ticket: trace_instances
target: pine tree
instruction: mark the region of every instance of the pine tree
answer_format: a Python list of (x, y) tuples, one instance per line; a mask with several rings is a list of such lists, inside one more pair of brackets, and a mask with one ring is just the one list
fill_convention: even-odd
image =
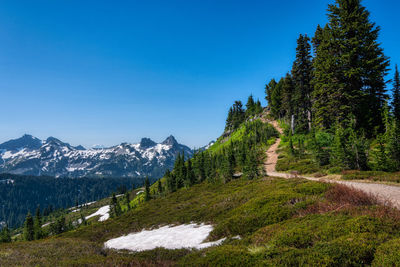
[(196, 181), (195, 176), (195, 174), (192, 167), (192, 162), (193, 161), (189, 160), (187, 162), (186, 177), (187, 185), (190, 186), (194, 185)]
[(34, 240), (35, 236), (34, 226), (34, 222), (32, 217), (29, 211), (26, 217), (24, 229), (24, 236), (25, 240), (30, 241)]
[(368, 162), (367, 154), (366, 152), (368, 145), (362, 133), (357, 133), (354, 129), (355, 125), (355, 121), (353, 120), (352, 124), (348, 129), (349, 134), (348, 141), (348, 146), (347, 150), (349, 155), (350, 164), (350, 168), (352, 169), (363, 170), (367, 170), (368, 166), (367, 162)]
[(346, 128), (351, 122), (351, 118), (355, 116), (357, 129), (365, 129), (365, 133), (372, 133), (371, 129), (378, 127), (379, 131), (383, 131), (382, 109), (387, 98), (384, 78), (387, 73), (389, 62), (378, 42), (379, 27), (369, 21), (369, 12), (361, 5), (360, 0), (336, 0), (336, 4), (329, 6), (328, 10), (329, 22), (323, 30), (320, 42), (317, 46), (316, 55), (314, 61), (315, 75), (313, 96), (315, 100), (313, 106), (316, 124), (328, 128), (336, 121)]
[(272, 79), (269, 83), (265, 85), (265, 96), (266, 94), (265, 98), (267, 101), (269, 106), (271, 106), (272, 100), (272, 93), (274, 89), (277, 84), (278, 83), (274, 80), (276, 79)]
[(114, 217), (116, 217), (120, 216), (122, 212), (121, 209), (119, 202), (115, 194), (116, 193), (113, 193), (111, 199), (110, 207), (111, 211), (111, 215)]
[(337, 124), (336, 127), (335, 134), (333, 142), (331, 156), (330, 160), (332, 165), (338, 167), (344, 168), (348, 166), (347, 162), (346, 149), (345, 135), (344, 130), (341, 126)]
[(287, 73), (285, 78), (283, 79), (282, 86), (281, 91), (282, 89), (282, 103), (281, 107), (282, 113), (286, 118), (290, 120), (291, 117), (294, 113), (295, 103), (293, 102), (294, 90), (294, 86), (292, 77), (290, 73)]
[(11, 242), (11, 236), (10, 231), (7, 225), (1, 230), (0, 235), (0, 243), (7, 243)]
[(398, 68), (396, 64), (395, 69), (395, 73), (393, 81), (393, 91), (392, 89), (393, 99), (392, 104), (393, 110), (393, 114), (397, 122), (400, 122), (400, 78)]
[(257, 155), (253, 148), (248, 151), (248, 153), (246, 159), (246, 164), (245, 164), (243, 173), (246, 178), (250, 180), (253, 179), (257, 178), (259, 176), (258, 163)]
[(378, 147), (377, 160), (377, 169), (381, 170), (382, 171), (388, 171), (389, 169), (389, 163), (388, 156), (386, 152), (385, 143), (385, 139), (383, 135), (381, 134), (377, 136)]
[(253, 96), (254, 95), (250, 95), (248, 98), (246, 105), (246, 116), (249, 117), (254, 115), (255, 113), (255, 102)]
[(400, 121), (396, 120), (393, 120), (390, 126), (390, 128), (388, 132), (386, 140), (387, 146), (387, 154), (389, 155), (390, 159), (390, 170), (396, 171), (400, 170)]
[(43, 238), (42, 223), (41, 213), (40, 210), (40, 206), (38, 206), (36, 210), (34, 223), (35, 233), (35, 239), (39, 239)]
[(158, 192), (160, 195), (163, 191), (162, 182), (161, 184), (161, 179), (159, 179), (158, 182)]
[(243, 105), (241, 101), (235, 101), (235, 102), (231, 108), (230, 108), (228, 113), (228, 117), (226, 121), (225, 131), (231, 131), (237, 129), (240, 125), (245, 119), (245, 110), (243, 109)]
[(145, 182), (145, 201), (149, 201), (151, 198), (150, 189), (150, 185), (148, 177), (146, 177)]
[(292, 104), (295, 108), (294, 112), (296, 121), (296, 132), (306, 132), (311, 130), (311, 108), (312, 104), (311, 97), (313, 90), (313, 86), (311, 85), (313, 68), (312, 65), (311, 46), (309, 42), (311, 40), (305, 35), (300, 35), (297, 41), (296, 55), (296, 59), (293, 64), (292, 71), (293, 80), (294, 88), (294, 93), (292, 99)]
[(284, 115), (284, 113), (282, 109), (282, 85), (284, 81), (285, 80), (281, 79), (280, 80), (274, 87), (271, 91), (271, 103), (269, 104), (272, 116), (277, 119), (279, 119), (283, 117)]
[(168, 170), (167, 170), (164, 176), (166, 180), (167, 188), (169, 192), (175, 192), (176, 190), (176, 184), (174, 175)]
[(323, 27), (322, 29), (320, 25), (318, 25), (313, 38), (312, 37), (313, 51), (315, 55), (316, 53), (316, 52), (323, 39)]

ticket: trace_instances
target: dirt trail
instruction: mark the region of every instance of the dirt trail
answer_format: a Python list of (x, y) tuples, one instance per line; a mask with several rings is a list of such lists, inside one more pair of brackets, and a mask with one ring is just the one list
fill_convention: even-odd
[[(276, 165), (278, 158), (278, 148), (281, 140), (279, 137), (274, 144), (267, 149), (267, 158), (264, 164), (264, 168), (266, 172), (269, 176), (279, 177), (288, 179), (291, 178), (302, 178), (314, 181), (321, 181), (333, 183), (337, 183), (347, 185), (363, 191), (369, 193), (376, 195), (382, 202), (389, 201), (397, 208), (400, 209), (400, 187), (396, 186), (380, 184), (349, 181), (327, 179), (325, 178), (318, 178), (306, 176), (298, 175), (295, 173), (285, 173), (276, 171)], [(262, 121), (271, 123), (282, 135), (283, 132), (279, 125), (276, 121), (269, 121), (265, 119)]]

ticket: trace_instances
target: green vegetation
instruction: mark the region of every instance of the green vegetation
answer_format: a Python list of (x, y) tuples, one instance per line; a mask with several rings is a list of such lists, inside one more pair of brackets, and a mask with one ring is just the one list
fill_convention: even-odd
[[(8, 243), (10, 235), (7, 228), (1, 232), (0, 265), (50, 265), (72, 266), (76, 265), (221, 266), (400, 266), (400, 211), (389, 204), (382, 205), (375, 196), (338, 184), (329, 184), (298, 179), (281, 179), (265, 176), (261, 167), (266, 148), (278, 137), (278, 131), (264, 121), (262, 105), (249, 96), (245, 109), (239, 100), (229, 110), (224, 133), (212, 147), (204, 151), (198, 151), (190, 160), (182, 153), (177, 156), (173, 170), (167, 171), (164, 177), (151, 185), (149, 179), (145, 180), (144, 188), (134, 189), (119, 198), (114, 194), (79, 213), (63, 212), (52, 218), (52, 225), (41, 230), (40, 223), (49, 218), (42, 218), (39, 210), (34, 218), (28, 213), (24, 229), (25, 241)], [(399, 182), (400, 160), (400, 80), (397, 67), (393, 85), (393, 99), (390, 109), (384, 80), (389, 63), (377, 41), (379, 30), (369, 19), (369, 13), (358, 0), (338, 0), (328, 8), (328, 24), (324, 27), (318, 26), (313, 39), (301, 34), (297, 42), (296, 56), (291, 72), (277, 82), (273, 79), (265, 87), (271, 118), (280, 120), (284, 130), (277, 170), (320, 175), (342, 174), (344, 179), (363, 179)], [(145, 252), (115, 251), (103, 248), (104, 241), (134, 232), (171, 224), (185, 224), (194, 222), (212, 224), (214, 228), (207, 241), (212, 241), (226, 238), (222, 245), (201, 250), (191, 249), (170, 250), (159, 248)], [(99, 223), (96, 217), (85, 222), (84, 217), (102, 204), (111, 206), (111, 219)], [(71, 228), (71, 223), (81, 218), (83, 223)]]
[(266, 96), (272, 116), (276, 119), (281, 119), (288, 125), (285, 132), (286, 138), (283, 143), (281, 157), (276, 169), (283, 171), (295, 170), (301, 173), (339, 173), (345, 170), (399, 172), (400, 168), (400, 80), (397, 65), (393, 81), (392, 100), (388, 97), (385, 79), (389, 65), (389, 60), (378, 42), (379, 28), (370, 19), (370, 14), (359, 0), (336, 0), (334, 4), (328, 6), (328, 23), (323, 27), (318, 26), (310, 45), (310, 38), (301, 34), (297, 41), (296, 56), (290, 73), (277, 82), (273, 79), (266, 86)]
[(22, 227), (28, 212), (34, 215), (38, 205), (42, 208), (42, 216), (47, 217), (51, 212), (54, 216), (54, 212), (60, 210), (76, 205), (102, 199), (109, 196), (114, 191), (120, 193), (136, 183), (136, 186), (143, 184), (144, 179), (119, 178), (82, 178), (78, 179), (70, 178), (58, 178), (43, 176), (27, 176), (7, 174), (0, 174), (0, 180), (11, 181), (9, 182), (0, 182), (0, 222), (5, 221), (10, 228)]
[(257, 178), (262, 174), (263, 170), (259, 167), (264, 157), (264, 152), (271, 139), (278, 136), (278, 132), (271, 125), (264, 123), (259, 119), (254, 120), (242, 123), (240, 127), (222, 140), (221, 138), (211, 147), (208, 150), (195, 153), (192, 159), (186, 160), (184, 155), (178, 155), (173, 170), (166, 172), (165, 176), (167, 188), (169, 192), (173, 192), (183, 187), (189, 187), (206, 180), (209, 182), (228, 182), (233, 179), (235, 173), (242, 174), (249, 179)]
[[(205, 182), (164, 196), (155, 198), (102, 223), (94, 221), (89, 225), (64, 233), (57, 237), (37, 241), (12, 243), (0, 245), (0, 265), (88, 265), (113, 265), (135, 263), (154, 265), (202, 265), (213, 266), (217, 265), (246, 266), (269, 265), (361, 265), (378, 264), (383, 261), (398, 264), (398, 250), (386, 248), (400, 238), (399, 212), (391, 208), (377, 205), (376, 199), (364, 193), (343, 186), (326, 184), (297, 179), (289, 180), (273, 178), (266, 178), (250, 180), (242, 178), (225, 184)], [(229, 237), (221, 246), (208, 248), (201, 251), (184, 249), (178, 250), (155, 249), (150, 251), (133, 253), (108, 250), (103, 248), (103, 242), (112, 238), (147, 228), (168, 224), (179, 224), (191, 222), (201, 222), (212, 223), (215, 227), (210, 236), (210, 240), (215, 240), (225, 237)], [(235, 239), (238, 234), (242, 239)]]

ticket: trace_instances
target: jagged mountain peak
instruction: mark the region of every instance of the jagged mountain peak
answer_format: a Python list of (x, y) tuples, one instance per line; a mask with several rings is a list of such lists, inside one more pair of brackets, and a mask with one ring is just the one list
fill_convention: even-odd
[(146, 149), (154, 146), (158, 144), (149, 138), (142, 138), (140, 143), (140, 147)]
[(194, 152), (188, 147), (177, 143), (176, 139), (171, 135), (161, 145), (148, 138), (143, 138), (140, 143), (136, 144), (125, 143), (107, 148), (99, 149), (86, 149), (80, 145), (75, 147), (65, 143), (54, 137), (49, 137), (43, 142), (37, 139), (40, 144), (34, 149), (23, 150), (19, 149), (11, 150), (6, 148), (0, 149), (0, 173), (6, 173), (33, 175), (41, 175), (77, 177), (91, 176), (110, 177), (141, 177), (148, 176), (154, 178), (158, 178), (162, 176), (166, 170), (172, 168), (177, 154), (185, 150), (185, 156), (190, 157)]
[(173, 146), (178, 145), (178, 143), (174, 136), (172, 135), (171, 135), (165, 139), (165, 140), (161, 143), (165, 145), (169, 145)]

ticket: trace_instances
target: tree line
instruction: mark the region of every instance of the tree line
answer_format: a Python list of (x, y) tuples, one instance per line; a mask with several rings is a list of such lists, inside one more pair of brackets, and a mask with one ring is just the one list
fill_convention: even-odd
[(384, 54), (378, 41), (379, 27), (369, 20), (370, 14), (361, 4), (361, 0), (338, 0), (333, 4), (328, 6), (328, 23), (323, 27), (318, 26), (313, 39), (301, 34), (297, 40), (296, 55), (291, 71), (277, 82), (273, 79), (266, 86), (266, 96), (272, 115), (276, 118), (290, 120), (294, 116), (296, 132), (311, 132), (311, 126), (330, 130), (336, 123), (345, 128), (350, 125), (371, 135), (384, 131), (384, 108), (389, 98), (387, 92), (385, 78), (388, 72), (389, 60)]
[(0, 180), (7, 179), (14, 181), (7, 183), (0, 183), (0, 222), (3, 221), (11, 228), (21, 227), (29, 211), (33, 215), (38, 205), (44, 207), (43, 212), (43, 216), (47, 216), (57, 210), (73, 206), (76, 202), (84, 203), (101, 199), (109, 196), (111, 192), (117, 190), (122, 186), (130, 187), (134, 183), (138, 185), (142, 184), (144, 179), (116, 178), (81, 178), (77, 179), (69, 178), (58, 178), (43, 176), (28, 176), (5, 174), (0, 174)]
[(222, 144), (222, 140), (217, 141), (217, 145), (221, 145), (220, 149), (216, 151), (211, 150), (199, 151), (195, 152), (193, 158), (186, 160), (183, 153), (178, 155), (174, 167), (172, 171), (167, 171), (165, 175), (167, 191), (173, 192), (183, 187), (189, 187), (193, 185), (204, 181), (213, 182), (228, 182), (235, 177), (235, 173), (238, 176), (243, 176), (249, 179), (257, 178), (263, 173), (259, 168), (263, 154), (262, 145), (265, 145), (270, 138), (279, 136), (275, 128), (256, 119), (256, 120), (246, 122), (242, 124), (241, 128), (237, 130), (241, 137), (231, 140), (224, 140), (227, 142)]

